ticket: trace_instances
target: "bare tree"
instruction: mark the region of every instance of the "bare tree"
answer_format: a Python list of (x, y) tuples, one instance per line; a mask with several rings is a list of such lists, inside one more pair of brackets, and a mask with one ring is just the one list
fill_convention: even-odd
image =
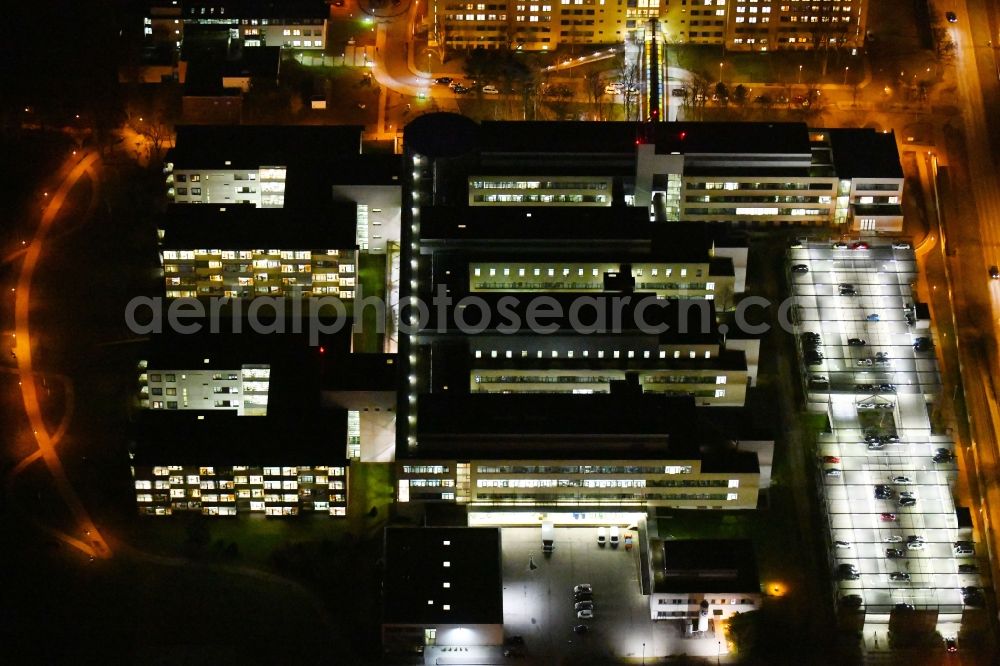
[(637, 63), (629, 63), (623, 48), (616, 55), (614, 60), (615, 70), (622, 88), (621, 92), (624, 120), (638, 120), (639, 110), (638, 98), (639, 90), (639, 69)]
[(588, 95), (588, 99), (596, 107), (596, 120), (604, 120), (603, 108), (606, 83), (605, 79), (601, 77), (599, 73), (591, 71), (585, 75), (585, 89)]

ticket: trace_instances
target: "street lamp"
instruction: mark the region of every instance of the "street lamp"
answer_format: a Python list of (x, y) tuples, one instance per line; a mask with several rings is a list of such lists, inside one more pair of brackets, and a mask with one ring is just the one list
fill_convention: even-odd
[(800, 64), (798, 67), (798, 77), (797, 81), (799, 85), (802, 81), (802, 73), (803, 65)]
[(849, 70), (849, 66), (845, 66), (844, 73), (844, 85), (848, 84), (847, 83), (847, 79)]
[(646, 645), (644, 641), (642, 644), (642, 662), (643, 666), (645, 662), (645, 647)]
[(720, 73), (719, 78), (719, 82), (721, 83), (723, 79), (723, 69), (724, 63), (720, 61), (719, 66)]

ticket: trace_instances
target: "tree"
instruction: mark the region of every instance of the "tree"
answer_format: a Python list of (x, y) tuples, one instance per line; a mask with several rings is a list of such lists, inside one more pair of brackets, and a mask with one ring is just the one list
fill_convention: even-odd
[(760, 611), (751, 611), (744, 613), (736, 613), (729, 619), (728, 628), (728, 634), (734, 645), (737, 653), (742, 658), (746, 658), (753, 654), (759, 631)]
[(715, 86), (715, 95), (720, 103), (724, 105), (728, 104), (729, 95), (729, 91), (727, 86), (722, 81), (718, 81)]
[(584, 78), (585, 82), (585, 88), (590, 102), (596, 106), (596, 120), (603, 120), (603, 114), (604, 92), (607, 84), (604, 78), (597, 72), (591, 71), (586, 74)]
[(620, 47), (614, 58), (614, 64), (619, 83), (622, 85), (622, 100), (624, 120), (638, 120), (639, 110), (638, 100), (639, 84), (639, 69), (637, 63), (630, 63), (625, 55), (624, 48)]
[(739, 105), (743, 105), (747, 102), (748, 96), (748, 89), (742, 84), (738, 84), (733, 90), (733, 99), (735, 103)]
[(563, 119), (569, 108), (569, 103), (572, 99), (573, 95), (573, 91), (571, 87), (565, 84), (558, 84), (546, 88), (544, 95), (549, 101), (548, 105), (555, 115), (557, 120)]

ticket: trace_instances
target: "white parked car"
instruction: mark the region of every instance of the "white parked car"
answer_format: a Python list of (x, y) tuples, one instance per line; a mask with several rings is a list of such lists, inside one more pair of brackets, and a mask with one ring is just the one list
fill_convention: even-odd
[(499, 94), (499, 90), (493, 85), (485, 85), (482, 89), (482, 93), (491, 95), (495, 94)]
[(841, 549), (848, 549), (852, 548), (852, 544), (847, 541), (835, 541), (835, 547)]
[(581, 610), (577, 612), (577, 619), (592, 619), (594, 616), (593, 610)]

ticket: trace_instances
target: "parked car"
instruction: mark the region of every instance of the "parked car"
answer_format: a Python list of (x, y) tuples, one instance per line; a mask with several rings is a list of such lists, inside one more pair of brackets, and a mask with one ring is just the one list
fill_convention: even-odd
[(893, 489), (886, 485), (882, 484), (877, 484), (874, 489), (874, 498), (882, 500), (891, 499), (894, 495)]
[(877, 441), (875, 442), (870, 442), (866, 443), (867, 450), (872, 451), (876, 451), (884, 449), (886, 445), (882, 442)]
[(848, 338), (847, 342), (849, 346), (865, 346), (867, 343), (865, 339), (855, 338)]
[(577, 584), (574, 588), (574, 593), (587, 593), (592, 594), (593, 590), (591, 584)]
[(965, 574), (974, 574), (978, 573), (978, 566), (974, 564), (959, 564), (958, 567), (958, 573)]
[(916, 502), (917, 502), (916, 498), (912, 497), (902, 497), (897, 501), (901, 507), (910, 507), (915, 506)]
[(607, 539), (607, 532), (606, 528), (602, 526), (598, 528), (597, 535), (597, 544), (602, 547), (606, 545)]
[(953, 637), (949, 637), (944, 639), (945, 648), (948, 653), (953, 653), (958, 651), (957, 643), (957, 639)]
[(850, 549), (853, 547), (851, 543), (846, 541), (839, 540), (834, 542), (835, 548), (842, 549)]
[(924, 337), (919, 337), (914, 340), (913, 347), (915, 351), (928, 351), (933, 349), (933, 344), (930, 338)]
[(471, 90), (471, 88), (461, 85), (457, 85), (452, 88), (453, 92), (460, 95), (468, 94)]
[(892, 522), (897, 520), (897, 515), (894, 513), (880, 513), (880, 520), (884, 522)]
[(866, 250), (871, 248), (868, 243), (863, 241), (859, 241), (851, 244), (851, 249), (858, 250)]
[(962, 587), (963, 602), (967, 605), (977, 607), (983, 606), (985, 602), (982, 593), (978, 588), (972, 587)]
[(856, 365), (860, 367), (871, 367), (873, 364), (873, 359), (870, 357), (865, 357), (857, 360)]
[(948, 449), (937, 449), (932, 458), (933, 463), (942, 463), (949, 462), (953, 460), (954, 456)]
[(974, 545), (971, 541), (956, 541), (953, 545), (953, 553), (957, 556), (971, 556), (975, 554)]
[(884, 542), (889, 543), (899, 543), (903, 541), (902, 536), (898, 535), (890, 535), (884, 539)]
[(891, 572), (889, 575), (889, 581), (905, 582), (910, 580), (910, 574), (903, 572)]
[(445, 76), (446, 77), (439, 77), (435, 79), (435, 83), (442, 85), (447, 85), (453, 82), (453, 78)]
[(589, 630), (588, 626), (583, 624), (578, 624), (573, 627), (574, 633), (581, 634), (587, 633)]
[(591, 619), (595, 616), (593, 610), (581, 610), (576, 613), (578, 619)]
[(946, 20), (950, 23), (955, 23), (958, 21), (957, 16), (955, 12), (949, 11), (945, 13)]
[(863, 599), (860, 595), (856, 594), (849, 594), (840, 598), (840, 603), (846, 606), (855, 608), (860, 607), (863, 603)]
[[(832, 246), (833, 249), (848, 249), (849, 245), (845, 242), (835, 242)], [(797, 96), (792, 99), (797, 103), (801, 103), (806, 98), (799, 96)]]
[(891, 244), (893, 249), (911, 249), (911, 244), (908, 242), (895, 242)]
[(899, 484), (910, 484), (911, 482), (910, 478), (905, 476), (891, 476), (889, 478), (891, 482)]
[(610, 529), (610, 533), (609, 542), (612, 548), (617, 548), (620, 542), (620, 533), (619, 526), (613, 525)]
[(885, 552), (886, 557), (892, 559), (905, 557), (905, 553), (903, 550), (895, 548), (887, 548)]
[(860, 574), (853, 564), (840, 564), (837, 569), (837, 575), (840, 580), (856, 580), (860, 578)]
[(499, 90), (493, 85), (486, 85), (482, 87), (482, 91), (484, 94), (493, 95), (499, 94)]
[(588, 610), (592, 611), (594, 607), (593, 601), (579, 601), (581, 602), (576, 602), (574, 606), (575, 610), (579, 611), (584, 610)]
[(612, 95), (620, 94), (623, 89), (619, 86), (612, 85), (608, 84), (604, 89), (604, 93), (608, 95)]
[(831, 463), (835, 464), (840, 462), (840, 458), (835, 456), (824, 456), (823, 458), (823, 462), (827, 463)]
[(791, 267), (791, 272), (796, 273), (809, 273), (809, 267), (804, 264), (797, 264), (792, 266)]
[(895, 604), (895, 609), (901, 611), (907, 611), (914, 610), (914, 605), (909, 603), (902, 602)]
[(671, 95), (675, 97), (685, 97), (687, 94), (687, 89), (684, 87), (672, 88)]
[(824, 475), (830, 477), (841, 477), (842, 473), (840, 469), (834, 468), (828, 468), (824, 470)]

